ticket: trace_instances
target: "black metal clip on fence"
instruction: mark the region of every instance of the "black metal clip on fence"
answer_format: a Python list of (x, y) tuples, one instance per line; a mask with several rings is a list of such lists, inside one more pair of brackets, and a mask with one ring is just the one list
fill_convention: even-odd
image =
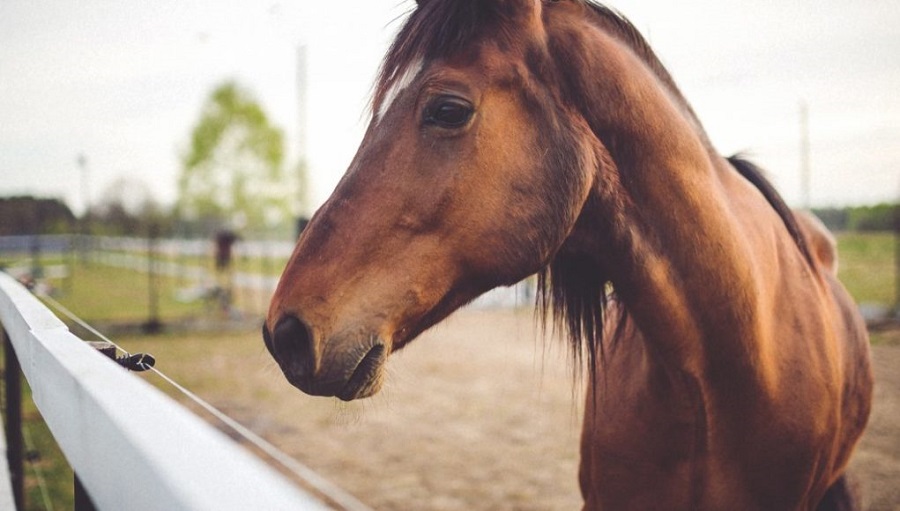
[(155, 364), (155, 359), (152, 355), (143, 353), (139, 353), (135, 354), (128, 354), (116, 358), (115, 361), (120, 365), (130, 371), (141, 372), (151, 369)]
[(123, 367), (130, 371), (139, 372), (145, 371), (151, 369), (155, 364), (155, 359), (152, 355), (143, 353), (130, 354), (126, 353), (125, 355), (116, 357), (116, 348), (113, 344), (106, 342), (89, 342), (90, 345)]

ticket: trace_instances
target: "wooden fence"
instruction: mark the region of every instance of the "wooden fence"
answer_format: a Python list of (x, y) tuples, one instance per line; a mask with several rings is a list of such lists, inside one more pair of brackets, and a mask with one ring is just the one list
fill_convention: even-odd
[[(0, 324), (13, 348), (32, 391), (33, 400), (78, 478), (97, 509), (108, 511), (133, 510), (324, 510), (328, 508), (318, 500), (307, 494), (238, 445), (149, 384), (131, 374), (72, 334), (64, 324), (24, 287), (0, 271)], [(5, 509), (4, 495), (11, 492), (6, 479), (0, 482), (0, 508)]]

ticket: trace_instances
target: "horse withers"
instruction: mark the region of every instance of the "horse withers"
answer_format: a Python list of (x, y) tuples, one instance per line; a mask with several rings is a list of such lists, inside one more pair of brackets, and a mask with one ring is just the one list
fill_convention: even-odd
[(387, 357), (482, 292), (539, 273), (538, 306), (564, 329), (590, 374), (582, 439), (580, 481), (586, 510), (825, 510), (850, 501), (843, 473), (870, 414), (872, 379), (866, 331), (851, 300), (833, 273), (825, 232), (794, 216), (758, 169), (744, 159), (719, 157), (692, 109), (648, 45), (629, 22), (610, 8), (584, 0), (420, 0), (391, 45), (375, 88), (372, 119), (356, 155), (341, 182), (304, 231), (278, 285), (263, 329), (266, 345), (290, 382), (304, 392), (348, 400), (369, 397), (381, 389)]

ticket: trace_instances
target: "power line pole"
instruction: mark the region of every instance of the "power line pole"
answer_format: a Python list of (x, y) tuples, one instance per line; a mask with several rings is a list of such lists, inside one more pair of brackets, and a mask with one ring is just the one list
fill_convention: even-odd
[(900, 195), (898, 195), (898, 201), (893, 207), (893, 226), (894, 236), (895, 282), (894, 315), (896, 319), (900, 319)]
[(297, 119), (298, 123), (297, 128), (297, 152), (298, 159), (303, 163), (307, 157), (307, 85), (308, 81), (307, 74), (307, 46), (301, 43), (297, 48), (297, 82), (298, 106)]
[(77, 163), (80, 169), (81, 179), (81, 190), (83, 211), (81, 215), (80, 224), (79, 249), (82, 265), (86, 264), (88, 257), (88, 237), (90, 233), (90, 208), (89, 181), (89, 171), (86, 156), (82, 153), (77, 156)]
[(810, 152), (809, 119), (809, 111), (808, 106), (805, 100), (800, 100), (799, 107), (800, 141), (800, 168), (801, 190), (801, 205), (803, 209), (809, 210), (811, 207), (811, 175)]
[(310, 188), (308, 150), (308, 69), (307, 48), (306, 44), (299, 44), (297, 51), (297, 79), (298, 107), (297, 156), (298, 160), (297, 167), (297, 184), (298, 188), (296, 200), (298, 201), (297, 216), (302, 218), (310, 214), (311, 204), (308, 203), (312, 200)]
[(293, 210), (295, 217), (295, 233), (298, 237), (305, 225), (307, 216), (310, 212), (311, 206), (310, 201), (312, 200), (310, 186), (308, 156), (308, 104), (307, 47), (304, 43), (297, 46), (297, 123), (297, 154), (296, 179), (297, 187), (295, 200), (297, 205)]
[(83, 154), (79, 154), (77, 158), (77, 163), (81, 172), (81, 190), (83, 211), (82, 214), (84, 218), (86, 218), (90, 210), (89, 177), (89, 173), (86, 156)]

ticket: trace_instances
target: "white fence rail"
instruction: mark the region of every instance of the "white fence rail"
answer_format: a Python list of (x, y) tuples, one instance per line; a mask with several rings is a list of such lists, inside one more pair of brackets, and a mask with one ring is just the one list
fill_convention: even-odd
[(0, 323), (11, 340), (25, 376), (32, 389), (33, 400), (66, 457), (98, 509), (107, 511), (130, 510), (324, 510), (329, 508), (295, 486), (255, 457), (149, 384), (129, 373), (70, 333), (66, 326), (38, 300), (12, 278), (0, 271)]

